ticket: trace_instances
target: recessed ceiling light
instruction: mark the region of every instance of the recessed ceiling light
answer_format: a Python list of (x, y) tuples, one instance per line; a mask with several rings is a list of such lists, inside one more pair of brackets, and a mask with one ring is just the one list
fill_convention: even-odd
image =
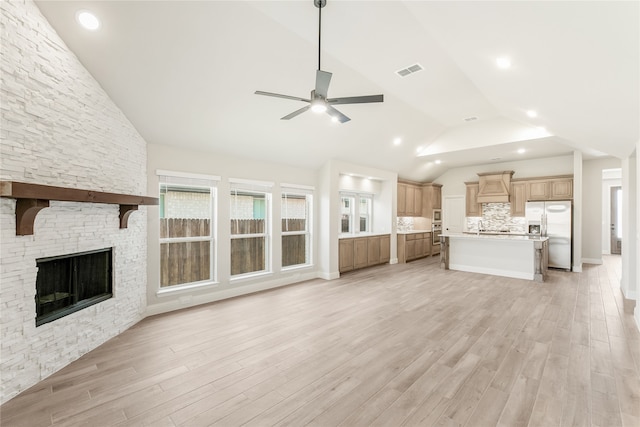
[(523, 148), (521, 148), (517, 150), (517, 153), (522, 154), (526, 152), (527, 151)]
[(92, 13), (86, 10), (81, 10), (76, 13), (76, 18), (79, 23), (86, 29), (93, 31), (97, 30), (100, 26), (100, 22), (96, 16)]
[(339, 122), (339, 120), (337, 116), (332, 116), (331, 119), (331, 121), (335, 123)]
[(441, 160), (437, 159), (439, 160), (435, 160), (435, 164), (441, 164)]
[(402, 143), (402, 139), (398, 137), (393, 140), (393, 144), (396, 145), (396, 146), (401, 144)]
[(537, 117), (538, 114), (537, 113), (535, 110), (528, 110), (527, 112), (527, 116), (531, 118), (533, 118)]
[(498, 57), (496, 60), (496, 64), (499, 68), (503, 69), (507, 69), (511, 67), (511, 60), (507, 57)]

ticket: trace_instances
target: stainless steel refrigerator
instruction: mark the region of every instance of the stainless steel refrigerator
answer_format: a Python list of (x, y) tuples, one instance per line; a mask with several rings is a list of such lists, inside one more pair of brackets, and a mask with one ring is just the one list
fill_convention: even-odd
[(530, 230), (540, 230), (540, 235), (549, 237), (549, 267), (571, 270), (572, 262), (572, 201), (547, 201), (543, 202), (526, 202), (526, 219)]

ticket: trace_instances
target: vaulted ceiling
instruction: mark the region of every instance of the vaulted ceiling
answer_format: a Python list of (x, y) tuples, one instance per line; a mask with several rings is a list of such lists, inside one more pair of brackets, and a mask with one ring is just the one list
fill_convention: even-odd
[[(640, 137), (640, 10), (638, 1), (507, 1), (330, 1), (322, 11), (322, 69), (333, 73), (328, 97), (384, 94), (384, 103), (345, 105), (338, 108), (352, 120), (343, 124), (333, 123), (328, 116), (307, 112), (290, 120), (279, 119), (306, 104), (298, 101), (254, 95), (259, 90), (307, 98), (314, 85), (318, 59), (318, 10), (311, 0), (287, 1), (40, 1), (35, 2), (56, 31), (148, 142), (263, 159), (267, 161), (316, 168), (333, 158), (398, 172), (404, 178), (429, 181), (455, 166), (561, 155), (580, 149), (587, 158), (604, 155), (629, 156)], [(87, 31), (79, 26), (74, 17), (81, 8), (94, 12), (102, 23), (98, 31)], [(396, 71), (418, 63), (424, 70), (400, 78)], [(512, 67), (503, 70), (496, 66), (497, 57), (509, 57)], [(537, 118), (528, 117), (528, 110), (536, 110)]]

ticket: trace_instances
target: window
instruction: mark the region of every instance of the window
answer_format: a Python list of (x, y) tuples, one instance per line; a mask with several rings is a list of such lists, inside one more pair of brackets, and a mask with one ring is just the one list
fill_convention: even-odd
[(305, 265), (311, 264), (311, 249), (310, 217), (312, 197), (311, 191), (300, 188), (288, 188), (283, 185), (281, 200), (282, 234), (282, 268)]
[(373, 194), (348, 193), (344, 192), (340, 194), (341, 198), (341, 210), (340, 233), (347, 233), (372, 232)]
[(348, 195), (341, 195), (341, 233), (351, 233), (353, 229), (353, 221), (355, 209), (355, 197)]
[(270, 208), (271, 184), (237, 180), (230, 180), (231, 184), (230, 201), (231, 251), (231, 277), (253, 273), (270, 271)]
[(359, 198), (359, 219), (360, 217), (359, 230), (361, 232), (371, 232), (371, 222), (373, 201), (373, 197), (369, 195), (361, 195)]
[(159, 171), (160, 179), (160, 289), (180, 285), (211, 282), (215, 280), (214, 257), (214, 232), (215, 228), (213, 212), (216, 184), (215, 177), (205, 177), (188, 174), (165, 172)]

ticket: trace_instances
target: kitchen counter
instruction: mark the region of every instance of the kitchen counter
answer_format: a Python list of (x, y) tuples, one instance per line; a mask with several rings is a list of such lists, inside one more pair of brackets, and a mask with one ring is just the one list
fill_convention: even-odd
[(531, 280), (541, 282), (545, 279), (548, 263), (548, 237), (517, 235), (506, 233), (487, 234), (451, 233), (446, 232), (441, 234), (441, 268)]
[(429, 232), (430, 233), (433, 231), (431, 230), (406, 230), (402, 231), (397, 231), (397, 234), (402, 235), (410, 234), (425, 233)]
[(382, 236), (386, 235), (390, 235), (390, 232), (383, 232), (379, 233), (357, 233), (359, 234), (351, 233), (345, 233), (339, 234), (338, 238), (341, 239), (347, 239), (365, 237)]

